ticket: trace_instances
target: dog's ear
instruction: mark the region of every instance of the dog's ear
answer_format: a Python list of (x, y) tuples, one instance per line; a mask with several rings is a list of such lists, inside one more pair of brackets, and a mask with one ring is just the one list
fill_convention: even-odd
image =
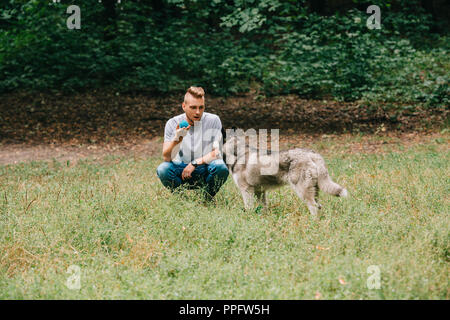
[[(230, 138), (231, 137), (236, 136), (236, 132), (237, 128), (236, 126), (232, 126), (231, 129), (226, 129), (226, 130), (222, 128), (222, 135), (224, 138), (224, 144), (226, 140), (226, 138)], [(229, 134), (227, 137), (227, 130)]]

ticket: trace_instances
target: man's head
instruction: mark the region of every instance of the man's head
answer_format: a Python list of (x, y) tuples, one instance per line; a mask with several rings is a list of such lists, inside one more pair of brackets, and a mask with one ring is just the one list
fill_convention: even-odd
[(183, 110), (186, 114), (187, 119), (190, 125), (194, 125), (194, 121), (200, 121), (205, 108), (205, 99), (204, 97), (205, 93), (202, 87), (190, 87), (185, 94), (184, 101), (182, 105)]

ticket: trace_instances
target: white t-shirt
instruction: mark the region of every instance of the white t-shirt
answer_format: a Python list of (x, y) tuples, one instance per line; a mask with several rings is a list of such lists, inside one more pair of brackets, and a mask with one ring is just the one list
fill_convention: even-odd
[[(203, 112), (202, 116), (200, 121), (195, 121), (193, 126), (191, 126), (187, 134), (182, 140), (180, 150), (173, 160), (175, 162), (179, 162), (188, 163), (209, 153), (213, 150), (213, 146), (221, 150), (222, 146), (222, 132), (221, 134), (222, 125), (220, 119), (217, 115), (211, 113)], [(182, 121), (187, 120), (185, 112), (168, 120), (165, 126), (164, 138), (164, 142), (168, 142), (173, 141), (177, 125)]]

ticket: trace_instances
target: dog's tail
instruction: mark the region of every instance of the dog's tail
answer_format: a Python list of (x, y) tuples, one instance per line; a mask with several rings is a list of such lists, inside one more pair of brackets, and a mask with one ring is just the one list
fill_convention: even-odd
[(328, 171), (325, 166), (321, 166), (318, 173), (319, 173), (318, 178), (318, 183), (320, 190), (321, 190), (329, 194), (341, 197), (347, 197), (348, 195), (348, 191), (343, 187), (333, 181), (332, 180), (329, 175)]

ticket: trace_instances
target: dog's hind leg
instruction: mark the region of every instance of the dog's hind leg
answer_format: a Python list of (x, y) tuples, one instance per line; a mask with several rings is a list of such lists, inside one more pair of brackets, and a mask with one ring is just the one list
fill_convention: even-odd
[(307, 205), (310, 212), (313, 216), (317, 216), (319, 210), (321, 206), (316, 201), (316, 189), (315, 185), (311, 185), (306, 188), (306, 189), (304, 193), (304, 197)]
[(316, 188), (315, 184), (313, 180), (307, 180), (302, 183), (292, 184), (291, 182), (291, 186), (294, 191), (295, 191), (299, 198), (306, 202), (306, 204), (310, 212), (313, 216), (317, 216), (320, 206), (316, 201)]
[(261, 187), (257, 187), (259, 188), (255, 188), (255, 192), (259, 205), (260, 205), (264, 208), (266, 207), (267, 203), (266, 197), (266, 193), (264, 189)]
[(323, 207), (322, 206), (319, 202), (318, 199), (319, 193), (319, 189), (318, 185), (315, 185), (315, 195), (314, 199), (316, 203), (319, 210)]

